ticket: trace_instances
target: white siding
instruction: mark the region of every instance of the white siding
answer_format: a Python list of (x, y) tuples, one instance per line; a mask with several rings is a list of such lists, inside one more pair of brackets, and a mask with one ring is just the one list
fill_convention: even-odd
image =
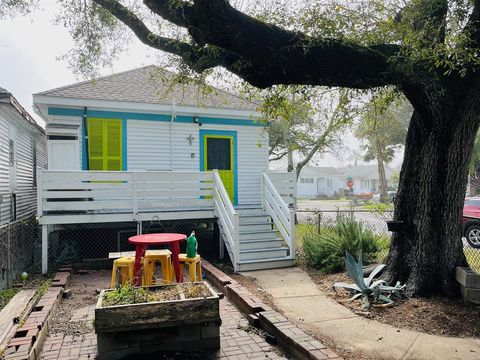
[(0, 193), (2, 197), (2, 201), (0, 205), (0, 224), (4, 224), (14, 220), (11, 211), (10, 171), (9, 158), (9, 133), (15, 133), (15, 153), (16, 175), (17, 180), (15, 192), (17, 200), (17, 220), (34, 212), (36, 208), (36, 188), (34, 188), (33, 173), (33, 157), (32, 140), (35, 140), (37, 152), (37, 169), (46, 167), (46, 160), (45, 137), (39, 130), (32, 125), (28, 124), (17, 112), (8, 105), (0, 106)]
[(9, 180), (10, 176), (9, 169), (9, 138), (8, 115), (2, 105), (0, 107), (0, 195), (1, 199), (0, 208), (0, 224), (3, 224), (9, 221), (10, 217), (10, 195)]
[[(267, 138), (261, 127), (247, 126), (205, 125), (200, 127), (196, 124), (174, 123), (172, 136), (173, 142), (173, 159), (170, 158), (170, 130), (172, 125), (168, 122), (128, 120), (127, 125), (127, 136), (128, 170), (169, 170), (198, 171), (200, 167), (200, 145), (199, 140), (200, 130), (237, 131), (238, 183), (238, 200), (239, 205), (260, 203), (261, 191), (261, 175), (268, 165), (268, 157)], [(191, 134), (193, 138), (191, 146), (188, 139)]]

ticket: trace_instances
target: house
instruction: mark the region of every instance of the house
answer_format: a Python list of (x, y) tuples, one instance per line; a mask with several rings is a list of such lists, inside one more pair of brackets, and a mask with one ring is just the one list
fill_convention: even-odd
[[(368, 165), (350, 166), (338, 169), (341, 174), (344, 181), (351, 178), (353, 182), (353, 193), (355, 194), (372, 192), (370, 193), (378, 193), (379, 189), (380, 179), (379, 181), (378, 164)], [(385, 174), (387, 182), (387, 187), (392, 186), (391, 178), (394, 172), (395, 171), (388, 166), (385, 166)]]
[(0, 226), (24, 218), (35, 213), (37, 202), (37, 173), (46, 166), (46, 156), (45, 135), (43, 130), (20, 104), (12, 94), (0, 86), (0, 217)]
[[(34, 94), (34, 102), (37, 112), (46, 122), (48, 157), (48, 170), (41, 173), (38, 215), (42, 230), (43, 271), (47, 271), (49, 232), (75, 225), (99, 227), (106, 224), (137, 223), (137, 233), (145, 232), (145, 226), (160, 221), (213, 221), (218, 228), (217, 244), (219, 255), (223, 256), (224, 244), (236, 271), (287, 266), (292, 265), (295, 254), (293, 211), (291, 207), (295, 190), (295, 183), (291, 174), (268, 174), (268, 139), (257, 109), (258, 105), (218, 89), (206, 91), (191, 83), (172, 83), (173, 74), (154, 66), (149, 66), (100, 78), (93, 82), (82, 82)], [(116, 251), (113, 245), (103, 246), (109, 251)], [(282, 238), (273, 229), (274, 223)]]
[(308, 198), (321, 197), (334, 196), (339, 194), (339, 190), (343, 188), (343, 185), (341, 184), (342, 176), (341, 172), (332, 167), (315, 167), (306, 165), (302, 168), (297, 181), (297, 193), (298, 197), (304, 197)]

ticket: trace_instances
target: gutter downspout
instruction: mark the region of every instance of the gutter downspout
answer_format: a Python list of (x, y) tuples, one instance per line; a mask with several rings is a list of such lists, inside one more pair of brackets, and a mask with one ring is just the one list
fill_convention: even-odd
[(82, 118), (83, 132), (85, 144), (85, 159), (86, 169), (84, 170), (88, 170), (89, 169), (89, 165), (88, 146), (88, 137), (87, 118), (87, 107), (84, 107), (84, 110)]
[(173, 99), (172, 102), (172, 112), (170, 126), (170, 171), (172, 171), (174, 170), (173, 161), (173, 149), (174, 151), (173, 142), (173, 127), (176, 115), (176, 108), (175, 99)]

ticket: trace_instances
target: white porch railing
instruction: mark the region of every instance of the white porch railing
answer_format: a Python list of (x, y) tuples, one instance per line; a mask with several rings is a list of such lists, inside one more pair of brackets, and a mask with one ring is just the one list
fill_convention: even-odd
[(231, 259), (234, 267), (234, 271), (236, 272), (238, 268), (238, 262), (240, 258), (239, 227), (239, 214), (235, 210), (231, 202), (227, 192), (219, 175), (215, 170), (214, 175), (214, 184), (215, 182), (214, 191), (215, 215), (217, 216), (221, 232), (224, 235), (223, 238), (233, 255)]
[(213, 200), (214, 191), (213, 186), (214, 174), (206, 172), (127, 172), (93, 171), (42, 171), (39, 175), (38, 202), (38, 214), (39, 218), (50, 215), (89, 214), (131, 214), (134, 221), (138, 219), (138, 214), (142, 212), (213, 209), (214, 205)]
[(286, 242), (290, 250), (290, 258), (295, 259), (295, 202), (296, 182), (294, 173), (264, 173), (262, 179), (262, 205), (266, 212), (272, 219), (276, 227)]

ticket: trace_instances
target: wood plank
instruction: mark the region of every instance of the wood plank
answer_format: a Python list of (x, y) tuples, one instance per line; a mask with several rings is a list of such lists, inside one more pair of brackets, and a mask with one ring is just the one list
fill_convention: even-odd
[(104, 296), (106, 290), (102, 290), (95, 311), (95, 329), (96, 333), (105, 333), (134, 330), (157, 328), (175, 326), (180, 324), (197, 323), (219, 320), (219, 296), (210, 289), (212, 296), (205, 298), (189, 299), (135, 304), (106, 307), (101, 308), (101, 300)]
[(138, 205), (139, 211), (143, 211), (147, 209), (161, 209), (165, 208), (169, 209), (173, 209), (185, 207), (200, 208), (209, 208), (213, 207), (213, 199), (197, 199), (199, 198), (191, 199), (183, 199), (177, 198), (175, 199), (170, 199), (156, 200), (152, 199), (142, 200), (138, 200)]
[(106, 201), (100, 200), (98, 201), (89, 201), (49, 202), (44, 202), (43, 207), (44, 211), (68, 211), (91, 210), (106, 210), (110, 209), (114, 210), (121, 209), (133, 209), (133, 204), (131, 200), (112, 200)]
[(18, 292), (0, 312), (0, 348), (8, 342), (7, 336), (15, 325), (14, 323), (14, 319), (21, 319), (28, 312), (29, 308), (33, 305), (34, 297), (36, 293), (36, 290), (33, 289), (29, 290), (22, 290)]
[(133, 186), (131, 183), (117, 182), (58, 182), (54, 183), (44, 184), (43, 190), (51, 190), (89, 190), (131, 190)]
[(141, 197), (151, 198), (158, 197), (174, 197), (178, 196), (183, 197), (192, 197), (209, 196), (213, 196), (213, 189), (198, 189), (200, 188), (192, 189), (179, 189), (175, 186), (172, 185), (170, 188), (154, 189), (143, 189), (138, 191), (138, 196)]
[(194, 172), (182, 171), (160, 172), (152, 171), (150, 172), (137, 172), (138, 181), (176, 181), (191, 182), (197, 180), (206, 181), (213, 180), (213, 173), (196, 171)]
[(75, 171), (71, 172), (65, 171), (66, 172), (58, 171), (44, 171), (44, 175), (43, 179), (44, 183), (67, 182), (65, 181), (72, 182), (95, 181), (132, 181), (132, 173), (119, 171), (118, 172), (102, 171)]
[(85, 198), (101, 198), (132, 198), (132, 190), (106, 189), (103, 190), (77, 190), (79, 191), (71, 190), (63, 190), (55, 191), (55, 190), (39, 192), (39, 193), (43, 193), (43, 198), (48, 199), (59, 199), (66, 198), (70, 199)]

